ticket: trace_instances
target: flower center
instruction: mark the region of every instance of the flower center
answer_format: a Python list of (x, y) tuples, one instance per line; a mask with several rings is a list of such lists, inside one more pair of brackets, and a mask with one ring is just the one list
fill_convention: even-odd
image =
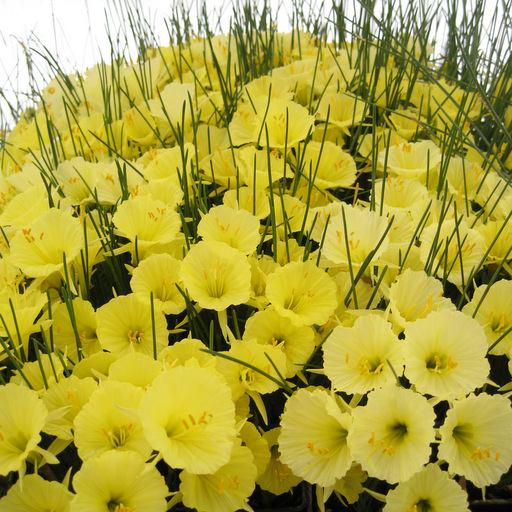
[(361, 356), (355, 364), (351, 366), (349, 364), (350, 355), (347, 351), (345, 359), (347, 364), (351, 368), (355, 370), (360, 370), (360, 375), (362, 376), (366, 374), (371, 375), (377, 375), (383, 371), (385, 364), (378, 361), (370, 361)]
[(133, 331), (129, 330), (128, 334), (128, 338), (130, 342), (136, 345), (138, 345), (145, 341), (145, 336), (143, 332), (139, 332), (138, 330)]
[(107, 505), (109, 512), (134, 512), (136, 511), (136, 507), (129, 507), (125, 505), (122, 503), (118, 503), (118, 501), (116, 500), (111, 500)]
[(226, 271), (225, 265), (223, 262), (219, 264), (216, 260), (212, 266), (209, 273), (206, 269), (203, 269), (208, 294), (212, 297), (217, 298), (221, 298), (224, 294), (224, 280), (223, 278)]
[(133, 430), (134, 424), (130, 424), (128, 425), (123, 425), (115, 426), (111, 429), (107, 430), (103, 428), (102, 431), (109, 441), (113, 448), (125, 445), (129, 439)]
[(506, 318), (505, 313), (501, 313), (501, 315), (493, 313), (495, 312), (493, 311), (490, 312), (488, 320), (491, 328), (493, 332), (501, 332), (509, 328), (512, 323), (512, 318), (508, 319)]
[(452, 360), (451, 356), (440, 355), (434, 354), (428, 358), (426, 367), (434, 373), (444, 373), (453, 370), (458, 366), (457, 362)]
[(435, 509), (434, 508), (430, 503), (431, 502), (427, 499), (421, 499), (411, 508), (409, 505), (406, 509), (406, 512), (429, 512)]
[(188, 432), (199, 428), (203, 428), (209, 424), (212, 420), (213, 414), (207, 411), (203, 411), (201, 415), (194, 415), (190, 413), (186, 416), (181, 418), (181, 422), (175, 418), (171, 418), (166, 428), (166, 433), (168, 438), (177, 439), (188, 434)]
[(221, 478), (218, 491), (221, 496), (226, 488), (227, 488), (231, 490), (234, 490), (238, 488), (240, 481), (239, 475), (237, 473), (233, 476), (232, 476), (228, 474), (225, 478)]
[(297, 291), (296, 288), (292, 288), (290, 297), (289, 297), (287, 305), (284, 305), (285, 308), (295, 312), (299, 311), (304, 304), (315, 296), (315, 293), (310, 290), (304, 291)]

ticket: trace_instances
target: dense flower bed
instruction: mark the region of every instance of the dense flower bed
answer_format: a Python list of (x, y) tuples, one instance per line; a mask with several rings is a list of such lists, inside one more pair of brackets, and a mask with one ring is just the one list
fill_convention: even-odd
[(137, 63), (117, 58), (75, 75), (61, 72), (41, 91), (38, 108), (26, 112), (6, 136), (1, 153), (0, 326), (3, 385), (0, 389), (0, 473), (6, 494), (0, 501), (0, 510), (153, 512), (187, 507), (207, 512), (229, 512), (298, 503), (303, 489), (312, 486), (320, 510), (329, 499), (361, 510), (410, 511), (468, 511), (467, 490), (496, 485), (512, 464), (512, 412), (508, 396), (512, 347), (512, 189), (509, 185), (512, 108), (496, 99), (510, 97), (512, 80), (496, 77), (491, 95), (446, 77), (431, 58), (429, 44), (411, 36), (330, 42), (298, 29), (286, 34), (236, 25), (231, 35), (195, 37), (167, 46), (145, 48)]

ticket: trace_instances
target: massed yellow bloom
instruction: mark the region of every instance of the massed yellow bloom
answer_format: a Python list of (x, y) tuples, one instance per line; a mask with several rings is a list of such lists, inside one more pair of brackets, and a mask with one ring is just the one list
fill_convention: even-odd
[(358, 500), (364, 489), (362, 484), (367, 480), (368, 474), (362, 470), (361, 465), (354, 462), (346, 474), (340, 479), (338, 479), (334, 485), (334, 490), (344, 498), (348, 504), (353, 504)]
[(321, 325), (327, 322), (337, 306), (336, 291), (336, 286), (332, 279), (311, 260), (298, 262), (289, 262), (267, 276), (266, 296), (278, 313), (290, 319), (295, 326), (316, 324)]
[(239, 250), (219, 241), (202, 241), (192, 246), (181, 265), (181, 277), (190, 296), (194, 300), (203, 308), (224, 311), (228, 306), (245, 303), (250, 298), (251, 284), (251, 274), (250, 265), (245, 255)]
[(430, 445), (434, 440), (434, 410), (425, 397), (409, 389), (402, 388), (390, 383), (385, 387), (369, 392), (366, 406), (358, 406), (352, 411), (353, 425), (348, 437), (348, 443), (354, 458), (370, 476), (385, 480), (390, 483), (405, 481), (421, 469), (424, 464), (428, 462), (431, 450)]
[(36, 392), (24, 386), (10, 383), (0, 387), (0, 425), (0, 475), (6, 475), (12, 471), (17, 471), (22, 468), (31, 451), (36, 449), (41, 439), (40, 433), (44, 426), (49, 412)]
[[(97, 310), (98, 320), (97, 336), (102, 348), (118, 355), (122, 355), (133, 352), (140, 352), (153, 356), (153, 335), (156, 341), (156, 353), (160, 352), (168, 343), (168, 336), (167, 323), (164, 313), (154, 308), (154, 318), (152, 319), (150, 302), (133, 293), (113, 298)], [(153, 322), (155, 327), (155, 332), (153, 332)]]
[(191, 107), (190, 102), (195, 99), (195, 85), (190, 83), (179, 83), (178, 81), (167, 84), (155, 99), (150, 99), (148, 103), (151, 113), (162, 125), (169, 127), (169, 123), (177, 129), (177, 125), (183, 125), (183, 120), (187, 126), (191, 119)]
[(155, 379), (140, 403), (138, 411), (143, 423), (145, 435), (152, 448), (160, 452), (167, 463), (174, 468), (182, 468), (193, 474), (212, 474), (229, 461), (231, 449), (235, 438), (235, 409), (229, 386), (212, 370), (195, 366), (188, 367), (178, 366), (163, 373)]
[(71, 499), (73, 498), (73, 494), (62, 484), (56, 481), (47, 481), (37, 474), (26, 475), (14, 484), (0, 501), (0, 512), (69, 512)]
[(395, 176), (388, 176), (376, 181), (375, 185), (371, 194), (376, 206), (376, 212), (382, 208), (383, 213), (391, 215), (401, 212), (407, 213), (414, 221), (419, 223), (428, 205), (429, 197), (427, 188), (417, 180), (412, 178), (406, 178), (400, 175)]
[(282, 462), (288, 465), (295, 475), (302, 477), (308, 482), (322, 486), (333, 485), (336, 480), (344, 476), (349, 469), (353, 460), (351, 452), (347, 444), (347, 436), (352, 428), (350, 414), (342, 412), (335, 399), (325, 390), (318, 388), (312, 389), (300, 389), (287, 400), (284, 413), (281, 418), (281, 433), (278, 439)]
[(489, 395), (484, 392), (476, 396), (472, 394), (462, 400), (454, 402), (452, 408), (447, 412), (445, 421), (439, 430), (441, 441), (439, 445), (439, 458), (446, 460), (449, 465), (449, 471), (459, 475), (463, 475), (475, 485), (481, 487), (497, 483), (503, 473), (507, 471), (512, 463), (512, 447), (510, 441), (512, 434), (512, 411), (509, 399), (499, 395)]
[(138, 453), (130, 451), (123, 452), (109, 451), (98, 457), (92, 457), (86, 460), (74, 477), (73, 484), (76, 494), (71, 504), (70, 512), (126, 512), (130, 511), (143, 512), (165, 512), (167, 508), (166, 498), (169, 492), (163, 477), (153, 465), (146, 464), (142, 456)]
[(83, 227), (79, 219), (71, 215), (68, 211), (64, 211), (57, 208), (52, 208), (43, 213), (39, 217), (24, 228), (20, 228), (10, 241), (10, 260), (13, 265), (20, 268), (24, 274), (30, 277), (40, 277), (45, 278), (56, 272), (60, 272), (64, 278), (64, 254), (68, 266), (76, 258), (84, 247)]
[(265, 471), (270, 459), (270, 454), (269, 445), (258, 428), (254, 424), (247, 420), (242, 426), (239, 433), (239, 437), (244, 445), (250, 449), (254, 459), (253, 461), (257, 469), (256, 479)]
[(405, 375), (420, 393), (446, 398), (455, 398), (466, 394), (483, 385), (489, 373), (489, 363), (485, 356), (488, 348), (486, 337), (482, 327), (472, 318), (460, 312), (443, 309), (430, 313), (427, 317), (408, 324), (405, 328), (404, 356), (405, 360)]

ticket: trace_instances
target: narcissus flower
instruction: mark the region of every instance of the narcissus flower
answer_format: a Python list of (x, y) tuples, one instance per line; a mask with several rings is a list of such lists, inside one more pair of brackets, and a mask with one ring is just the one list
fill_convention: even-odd
[(398, 276), (395, 281), (391, 284), (389, 292), (389, 302), (392, 314), (392, 318), (399, 328), (405, 327), (409, 322), (413, 322), (420, 318), (424, 318), (433, 311), (444, 309), (454, 310), (455, 307), (449, 299), (443, 297), (443, 290), (442, 283), (437, 279), (428, 275), (423, 271), (414, 271), (410, 269), (406, 269), (403, 273)]
[(163, 349), (158, 355), (158, 361), (162, 361), (163, 364), (172, 368), (178, 365), (189, 366), (197, 365), (204, 367), (214, 368), (216, 364), (216, 360), (215, 355), (202, 351), (208, 347), (200, 340), (192, 338), (185, 338)]
[(421, 511), (438, 512), (465, 512), (469, 511), (468, 507), (467, 496), (459, 484), (451, 478), (435, 464), (428, 464), (425, 468), (413, 475), (409, 480), (399, 483), (397, 487), (389, 491), (386, 498), (386, 504), (383, 510), (385, 512)]
[(281, 433), (279, 437), (279, 449), (281, 453), (281, 461), (289, 466), (295, 475), (302, 477), (308, 482), (322, 486), (333, 485), (336, 480), (344, 476), (349, 469), (353, 460), (351, 452), (347, 444), (347, 436), (351, 428), (351, 419), (349, 414), (342, 411), (335, 399), (325, 390), (317, 388), (314, 389), (301, 389), (289, 398), (286, 403), (284, 412), (281, 418)]
[(452, 408), (448, 411), (444, 423), (439, 430), (441, 441), (439, 447), (439, 457), (447, 461), (449, 465), (449, 471), (464, 476), (478, 487), (482, 487), (497, 483), (501, 475), (512, 465), (512, 448), (510, 441), (512, 434), (512, 411), (509, 400), (502, 396), (483, 393), (476, 396), (471, 395), (459, 401), (455, 401)]
[(348, 444), (355, 459), (370, 476), (385, 480), (391, 484), (407, 480), (428, 462), (431, 450), (430, 445), (434, 440), (434, 410), (425, 397), (409, 389), (398, 387), (394, 383), (369, 393), (366, 406), (357, 406), (352, 412), (353, 426), (348, 436)]
[(146, 458), (151, 454), (151, 448), (145, 438), (140, 420), (136, 412), (136, 410), (145, 392), (140, 388), (124, 382), (106, 381), (91, 395), (89, 400), (74, 419), (75, 443), (80, 457), (85, 460), (93, 456), (98, 456), (107, 451), (113, 450), (122, 451), (136, 451)]
[(316, 324), (321, 325), (327, 322), (337, 306), (336, 291), (336, 286), (332, 279), (312, 261), (303, 261), (301, 262), (291, 262), (277, 269), (267, 277), (266, 296), (278, 313), (290, 319), (295, 326)]
[(247, 446), (251, 451), (254, 459), (253, 461), (257, 469), (256, 479), (265, 471), (270, 459), (270, 454), (269, 445), (258, 428), (254, 424), (247, 420), (240, 429), (239, 436), (244, 446)]
[(138, 453), (130, 451), (125, 452), (109, 451), (98, 457), (93, 457), (85, 461), (74, 477), (73, 484), (76, 494), (71, 504), (70, 512), (110, 512), (114, 511), (163, 512), (167, 510), (166, 498), (169, 492), (163, 477), (153, 465), (146, 464), (142, 456)]
[(223, 242), (215, 241), (202, 241), (191, 247), (181, 266), (181, 277), (190, 296), (203, 308), (224, 311), (228, 306), (244, 303), (249, 300), (251, 288), (251, 274), (250, 265), (245, 254)]
[(214, 472), (209, 474), (192, 474), (185, 470), (180, 473), (180, 490), (183, 495), (183, 502), (187, 507), (192, 508), (200, 512), (234, 512), (241, 509), (248, 510), (248, 500), (255, 487), (256, 469), (250, 449), (241, 445), (240, 439), (236, 439), (231, 450), (229, 461)]
[(243, 186), (235, 190), (227, 190), (224, 195), (223, 200), (224, 204), (234, 209), (244, 209), (259, 219), (265, 219), (270, 213), (270, 208), (266, 191), (259, 189), (254, 190), (253, 188)]
[[(231, 388), (234, 402), (240, 399), (245, 392), (254, 392), (262, 394), (271, 393), (277, 390), (279, 386), (276, 382), (268, 378), (263, 374), (244, 364), (247, 363), (276, 379), (280, 379), (275, 367), (283, 376), (286, 372), (286, 358), (281, 346), (270, 344), (264, 345), (251, 338), (250, 340), (233, 340), (230, 349), (225, 354), (242, 362), (239, 363), (222, 357), (217, 357), (216, 368), (224, 377)], [(270, 359), (276, 367), (271, 364)]]
[(414, 220), (419, 222), (428, 205), (429, 199), (427, 188), (417, 180), (412, 178), (406, 178), (400, 176), (388, 176), (387, 178), (376, 181), (374, 189), (372, 192), (372, 198), (375, 202), (377, 212), (382, 208), (383, 213), (392, 215), (398, 212), (405, 212)]
[(356, 99), (356, 97), (347, 93), (334, 92), (323, 96), (318, 107), (317, 118), (322, 121), (326, 121), (342, 130), (344, 134), (349, 135), (349, 128), (361, 122), (367, 112), (367, 104), (363, 101)]
[(13, 265), (20, 268), (24, 274), (30, 277), (40, 277), (45, 278), (56, 272), (60, 272), (64, 278), (64, 254), (68, 265), (76, 258), (84, 247), (83, 227), (79, 219), (71, 215), (68, 211), (64, 211), (57, 208), (51, 208), (25, 227), (18, 230), (10, 242), (10, 260)]
[[(25, 356), (28, 354), (30, 336), (34, 333), (39, 332), (41, 327), (47, 326), (48, 322), (44, 315), (39, 316), (42, 310), (49, 300), (46, 295), (37, 289), (33, 289), (20, 293), (14, 286), (10, 285), (5, 287), (0, 293), (0, 336), (6, 338), (10, 337), (10, 341), (15, 354), (19, 354), (22, 348)], [(0, 358), (3, 359), (8, 355), (2, 354)], [(0, 354), (4, 351), (1, 347)]]
[(181, 313), (185, 308), (185, 300), (178, 287), (183, 288), (183, 283), (179, 276), (181, 262), (167, 253), (160, 254), (152, 254), (139, 263), (139, 264), (133, 271), (132, 278), (130, 284), (132, 291), (146, 300), (150, 298), (151, 291), (153, 295), (155, 305), (155, 309), (159, 309), (167, 315)]
[(118, 230), (118, 234), (128, 239), (131, 244), (130, 248), (136, 255), (138, 260), (142, 259), (149, 250), (172, 242), (177, 236), (181, 226), (180, 216), (175, 210), (148, 194), (133, 197), (121, 203), (112, 217), (112, 221)]
[(489, 363), (485, 357), (488, 345), (483, 328), (472, 318), (460, 312), (443, 309), (444, 310), (431, 312), (427, 317), (408, 324), (405, 329), (404, 357), (405, 361), (405, 375), (420, 393), (446, 398), (455, 398), (468, 393), (483, 385), (489, 373)]
[(258, 149), (254, 146), (246, 146), (241, 149), (237, 156), (237, 167), (239, 174), (239, 179), (243, 184), (247, 185), (250, 190), (254, 192), (262, 191), (270, 187), (271, 184), (282, 178), (289, 178), (294, 177), (289, 164), (284, 162), (284, 156), (279, 150), (275, 149), (271, 151), (269, 148)]
[(457, 222), (453, 219), (449, 219), (439, 224), (435, 222), (425, 228), (420, 236), (421, 246), (420, 258), (423, 264), (432, 264), (432, 274), (445, 278), (450, 282), (458, 286), (463, 285), (471, 278), (473, 270), (481, 261), (484, 255), (484, 240), (481, 234), (474, 228), (470, 228), (464, 220)]
[[(78, 349), (82, 355), (88, 356), (100, 350), (101, 348), (96, 332), (98, 323), (97, 316), (91, 303), (77, 296), (70, 304), (75, 324), (74, 328), (70, 315), (70, 311), (66, 303), (59, 303), (52, 310), (52, 331), (54, 346), (65, 353), (70, 360), (74, 362), (78, 362)], [(48, 330), (46, 334), (48, 340), (52, 339)]]
[(356, 393), (365, 393), (375, 388), (382, 387), (385, 383), (396, 379), (394, 374), (401, 375), (403, 366), (402, 343), (393, 332), (391, 325), (378, 315), (367, 315), (357, 318), (352, 327), (339, 326), (334, 329), (323, 345), (325, 374), (332, 381), (334, 389), (351, 394)]
[(277, 427), (264, 433), (263, 437), (266, 441), (270, 450), (270, 459), (264, 472), (258, 478), (256, 482), (261, 489), (268, 491), (276, 495), (280, 495), (285, 493), (298, 484), (304, 479), (293, 474), (289, 467), (280, 460), (281, 455), (278, 444), (278, 438), (281, 432), (281, 428)]
[(302, 179), (308, 182), (314, 183), (314, 186), (322, 189), (327, 189), (341, 187), (350, 187), (355, 182), (357, 170), (355, 162), (351, 155), (345, 151), (340, 146), (328, 141), (321, 142), (310, 141), (305, 146), (301, 155), (301, 165)]
[(43, 431), (48, 434), (53, 435), (61, 439), (73, 441), (74, 419), (88, 401), (93, 392), (97, 389), (97, 384), (95, 380), (90, 377), (81, 378), (71, 375), (50, 386), (43, 397), (43, 401), (49, 412), (55, 411), (64, 407), (68, 408), (66, 412), (63, 416), (51, 416), (45, 424)]
[[(156, 340), (156, 353), (160, 352), (168, 343), (167, 321), (164, 314), (155, 307), (154, 316), (152, 320), (150, 302), (141, 298), (134, 293), (115, 297), (97, 310), (98, 318), (97, 336), (102, 348), (118, 355), (122, 355), (136, 351), (153, 356), (153, 335)], [(156, 328), (153, 334), (153, 323)]]
[(179, 366), (165, 372), (156, 378), (141, 401), (138, 411), (142, 420), (146, 437), (153, 449), (161, 452), (164, 459), (171, 467), (184, 469), (193, 474), (214, 474), (220, 467), (228, 463), (235, 436), (235, 411), (230, 389), (213, 370), (197, 367), (187, 367)]
[[(325, 241), (321, 253), (332, 262), (344, 268), (351, 267), (357, 271), (373, 251), (372, 261), (378, 258), (387, 248), (389, 244), (389, 235), (385, 234), (389, 220), (385, 217), (379, 216), (375, 211), (365, 210), (343, 204), (341, 212), (330, 219), (325, 236)], [(376, 248), (382, 237), (382, 243)]]
[(56, 481), (47, 481), (37, 474), (24, 475), (25, 476), (17, 481), (0, 501), (0, 512), (69, 512), (71, 501), (74, 495), (64, 485)]
[(364, 489), (362, 484), (367, 480), (368, 476), (366, 472), (362, 470), (361, 465), (354, 462), (346, 474), (340, 479), (338, 479), (334, 485), (334, 490), (344, 498), (349, 504), (353, 504), (358, 500)]
[(42, 396), (47, 388), (64, 377), (64, 368), (61, 359), (53, 353), (42, 353), (37, 361), (28, 361), (21, 366), (21, 370), (15, 370), (9, 382), (23, 386), (29, 386), (34, 390), (38, 391), (40, 397)]
[(36, 392), (25, 387), (10, 383), (0, 387), (0, 402), (2, 406), (0, 410), (0, 475), (7, 475), (10, 471), (20, 471), (31, 451), (36, 449), (41, 439), (40, 433), (44, 426), (48, 415), (48, 411)]
[(162, 371), (162, 364), (150, 356), (139, 352), (135, 352), (122, 356), (111, 364), (109, 368), (108, 380), (128, 383), (141, 388), (145, 390), (150, 386), (152, 382)]
[(101, 164), (97, 164), (85, 161), (82, 157), (76, 157), (64, 161), (58, 165), (56, 172), (54, 174), (59, 183), (60, 188), (64, 194), (72, 200), (74, 204), (86, 204), (93, 203), (94, 199), (92, 194), (95, 189), (98, 178), (98, 169), (104, 166)]
[[(235, 113), (229, 127), (233, 144), (240, 145), (251, 142), (255, 142), (261, 146), (267, 146), (278, 149), (290, 148), (306, 138), (314, 126), (314, 117), (310, 115), (306, 108), (295, 102), (277, 98), (270, 99), (266, 96), (260, 96), (251, 103), (240, 107)], [(266, 137), (268, 132), (268, 142)]]
[(501, 355), (510, 353), (512, 349), (512, 332), (506, 333), (512, 326), (512, 281), (506, 280), (498, 280), (489, 289), (488, 285), (480, 285), (475, 291), (471, 300), (463, 309), (463, 313), (473, 317), (484, 329), (487, 339), (489, 347), (493, 346), (489, 353), (496, 355)]
[(386, 163), (386, 173), (393, 175), (399, 175), (408, 178), (418, 179), (421, 183), (425, 183), (428, 175), (431, 182), (433, 175), (442, 159), (442, 153), (439, 147), (433, 141), (427, 140), (410, 143), (406, 142), (398, 145), (393, 145), (387, 149), (382, 150), (378, 156), (379, 165), (383, 168)]
[(197, 232), (204, 241), (215, 241), (224, 242), (233, 247), (238, 249), (243, 253), (247, 255), (255, 251), (261, 237), (259, 231), (259, 222), (257, 218), (244, 209), (239, 210), (235, 210), (225, 205), (213, 206), (197, 225)]
[(279, 345), (282, 349), (286, 357), (286, 370), (285, 377), (290, 378), (300, 371), (310, 356), (315, 346), (315, 332), (311, 327), (306, 325), (298, 326), (294, 325), (290, 318), (281, 315), (275, 310), (271, 308), (267, 308), (257, 312), (247, 319), (243, 336), (244, 340), (254, 339), (259, 343), (264, 345), (268, 344)]

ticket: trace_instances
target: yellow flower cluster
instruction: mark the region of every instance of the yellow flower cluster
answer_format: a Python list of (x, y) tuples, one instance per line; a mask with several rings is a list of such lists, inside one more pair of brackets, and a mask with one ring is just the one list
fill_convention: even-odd
[[(512, 464), (512, 410), (508, 396), (510, 373), (493, 374), (495, 363), (512, 360), (512, 222), (512, 190), (502, 171), (512, 171), (496, 152), (482, 153), (473, 134), (490, 107), (475, 93), (437, 76), (428, 56), (410, 49), (408, 66), (394, 58), (382, 60), (361, 41), (339, 46), (296, 30), (291, 34), (272, 33), (274, 50), (270, 64), (261, 45), (251, 56), (261, 72), (247, 72), (234, 35), (198, 37), (181, 44), (152, 49), (136, 63), (100, 63), (82, 75), (58, 76), (43, 89), (36, 112), (21, 117), (1, 148), (0, 335), (3, 385), (0, 389), (0, 474), (20, 477), (0, 501), (0, 511), (19, 510), (30, 501), (30, 510), (144, 512), (164, 511), (180, 503), (199, 512), (232, 512), (260, 507), (262, 490), (292, 499), (291, 488), (314, 484), (320, 509), (330, 499), (357, 503), (367, 480), (380, 479), (388, 486), (385, 512), (427, 510), (453, 512), (468, 510), (467, 496), (456, 479), (466, 479), (479, 488), (495, 484)], [(263, 46), (264, 34), (252, 34)]]

